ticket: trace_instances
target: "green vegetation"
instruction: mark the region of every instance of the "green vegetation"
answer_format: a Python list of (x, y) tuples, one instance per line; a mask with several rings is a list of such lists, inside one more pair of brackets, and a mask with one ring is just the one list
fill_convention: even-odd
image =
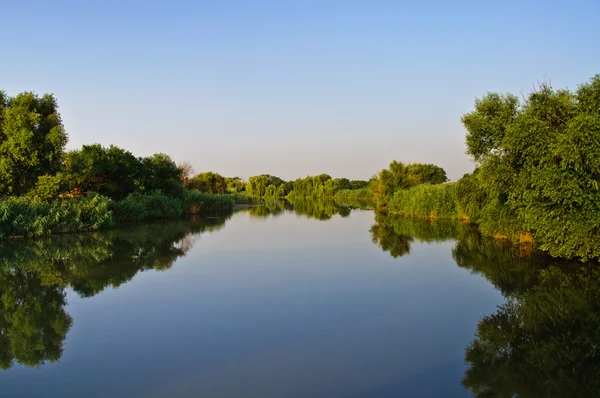
[(0, 197), (0, 236), (36, 236), (52, 233), (101, 228), (117, 221), (173, 217), (200, 212), (229, 211), (233, 203), (275, 202), (286, 198), (295, 202), (308, 199), (326, 201), (334, 199), (345, 205), (385, 209), (390, 212), (416, 217), (469, 219), (485, 235), (527, 243), (534, 242), (554, 257), (587, 259), (600, 258), (600, 187), (600, 74), (573, 92), (554, 89), (545, 83), (521, 102), (516, 96), (491, 93), (476, 101), (474, 111), (463, 116), (468, 151), (478, 167), (455, 183), (448, 183), (445, 170), (433, 164), (406, 164), (395, 161), (368, 181), (351, 180), (322, 174), (289, 181), (267, 174), (250, 177), (247, 182), (237, 177), (229, 178), (209, 171), (194, 175), (189, 164), (177, 166), (166, 153), (142, 158), (116, 146), (85, 145), (80, 149), (65, 153), (64, 148), (67, 140), (54, 97), (24, 93), (12, 98), (0, 92)]
[(448, 181), (445, 171), (440, 167), (430, 164), (420, 164), (418, 163), (405, 165), (400, 162), (394, 161), (390, 163), (389, 169), (384, 169), (371, 179), (370, 186), (371, 190), (379, 208), (387, 207), (395, 192), (413, 187), (422, 184), (440, 184)]
[(216, 173), (209, 172), (205, 172), (196, 175), (188, 180), (186, 184), (186, 189), (194, 189), (199, 191), (210, 194), (224, 194), (228, 192), (228, 183), (224, 177)]
[(38, 181), (38, 177), (48, 174), (53, 175), (61, 169), (63, 152), (67, 141), (67, 136), (63, 127), (56, 100), (51, 94), (40, 97), (29, 92), (22, 93), (12, 98), (0, 91), (0, 196), (16, 196), (23, 195), (33, 189)]
[(36, 200), (25, 197), (12, 197), (0, 202), (0, 238), (15, 236), (21, 236), (34, 237), (48, 235), (54, 233), (62, 233), (98, 229), (109, 226), (113, 224), (111, 208), (112, 200), (97, 194), (92, 194), (87, 196), (68, 199), (55, 199), (51, 201)]
[(455, 182), (436, 185), (418, 185), (408, 189), (396, 190), (388, 204), (388, 210), (395, 213), (419, 217), (430, 218), (458, 218), (461, 214), (457, 208), (457, 191)]
[(467, 141), (468, 152), (478, 164), (476, 172), (465, 180), (465, 184), (478, 190), (477, 194), (458, 195), (464, 206), (479, 209), (472, 220), (483, 225), (486, 233), (498, 233), (514, 237), (516, 231), (524, 231), (532, 234), (539, 247), (558, 257), (599, 258), (600, 220), (597, 216), (600, 209), (600, 139), (600, 75), (596, 75), (587, 83), (580, 86), (577, 91), (555, 90), (545, 83), (521, 103), (515, 95), (490, 94), (476, 101), (475, 110), (462, 118), (468, 132)]
[(600, 220), (597, 216), (600, 211), (600, 74), (573, 92), (554, 89), (547, 83), (521, 101), (516, 96), (491, 93), (476, 101), (474, 111), (463, 116), (462, 120), (467, 132), (467, 148), (477, 165), (475, 172), (466, 175), (454, 184), (439, 184), (445, 181), (445, 174), (432, 165), (418, 166), (392, 162), (389, 169), (383, 170), (372, 180), (370, 187), (379, 207), (397, 213), (411, 216), (433, 218), (465, 218), (476, 224), (484, 235), (526, 243), (535, 242), (539, 248), (556, 257), (586, 260), (600, 258)]
[[(168, 155), (159, 153), (148, 157), (138, 158), (128, 151), (115, 146), (105, 147), (98, 144), (84, 145), (81, 149), (65, 152), (67, 140), (55, 98), (49, 94), (39, 97), (31, 93), (23, 93), (11, 98), (0, 92), (0, 238), (20, 236), (37, 237), (51, 234), (93, 230), (108, 227), (124, 221), (174, 217), (199, 213), (232, 211), (234, 198), (208, 194), (225, 193), (227, 185), (221, 176), (211, 173), (202, 173), (190, 179), (191, 169), (187, 164), (179, 168)], [(197, 192), (196, 185), (207, 193)]]

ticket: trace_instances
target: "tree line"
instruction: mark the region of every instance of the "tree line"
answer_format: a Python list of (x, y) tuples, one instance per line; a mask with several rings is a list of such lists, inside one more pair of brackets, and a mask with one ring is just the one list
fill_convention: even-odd
[(534, 243), (541, 249), (556, 257), (586, 260), (600, 258), (600, 192), (600, 75), (596, 75), (573, 91), (564, 89), (556, 90), (547, 82), (521, 100), (516, 95), (491, 93), (475, 101), (475, 109), (461, 118), (467, 133), (466, 138), (467, 152), (476, 164), (475, 172), (465, 175), (455, 183), (440, 184), (443, 180), (436, 178), (434, 183), (412, 185), (404, 176), (408, 171), (405, 167), (392, 163), (389, 170), (379, 173), (377, 183), (372, 185), (372, 195), (377, 201), (377, 207), (399, 214), (431, 218), (460, 218), (477, 225), (483, 234), (524, 243)]

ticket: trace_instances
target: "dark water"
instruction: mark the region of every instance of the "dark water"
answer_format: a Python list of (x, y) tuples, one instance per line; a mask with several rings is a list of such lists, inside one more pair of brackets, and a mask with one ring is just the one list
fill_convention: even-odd
[(0, 243), (0, 367), (0, 397), (424, 397), (597, 396), (600, 341), (600, 278), (595, 268), (556, 263), (527, 247), (517, 247), (482, 239), (476, 232), (462, 224), (418, 221), (318, 203), (297, 203), (295, 211), (276, 205), (242, 211), (228, 217), (151, 224), (89, 235), (65, 236), (46, 240)]

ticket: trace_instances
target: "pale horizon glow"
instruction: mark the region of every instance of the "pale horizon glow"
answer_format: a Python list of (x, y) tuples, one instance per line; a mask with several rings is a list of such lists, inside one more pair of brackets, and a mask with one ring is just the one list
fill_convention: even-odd
[(510, 1), (494, 4), (482, 2), (312, 1), (240, 1), (155, 3), (138, 1), (103, 1), (9, 2), (3, 6), (3, 29), (6, 33), (0, 70), (0, 88), (12, 95), (25, 90), (56, 95), (69, 139), (68, 150), (94, 143), (124, 147), (140, 157), (163, 151), (177, 162), (189, 161), (197, 172), (208, 171), (245, 178), (264, 173), (290, 179), (324, 173), (336, 178), (367, 179), (394, 160), (438, 164), (454, 181), (475, 167), (466, 153), (460, 116), (473, 109), (474, 99), (492, 91), (525, 94), (540, 80), (549, 79), (555, 87), (573, 89), (600, 71), (599, 28), (600, 3), (593, 1), (560, 2), (532, 1)]

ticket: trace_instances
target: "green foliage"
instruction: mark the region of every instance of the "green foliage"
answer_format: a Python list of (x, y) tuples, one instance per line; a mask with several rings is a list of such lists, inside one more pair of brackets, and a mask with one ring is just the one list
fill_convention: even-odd
[(227, 195), (209, 195), (194, 191), (186, 191), (184, 195), (177, 197), (168, 196), (158, 191), (147, 194), (131, 194), (123, 200), (115, 202), (105, 196), (94, 194), (70, 198), (60, 198), (49, 201), (40, 200), (29, 197), (10, 197), (0, 202), (0, 239), (19, 236), (36, 237), (64, 233), (94, 230), (111, 227), (117, 222), (123, 222), (180, 217), (186, 214), (226, 213), (233, 211), (234, 199)]
[(86, 197), (82, 197), (47, 201), (34, 200), (26, 197), (11, 197), (0, 202), (0, 238), (16, 236), (36, 237), (59, 233), (73, 232), (87, 230), (94, 230), (112, 225), (111, 200), (101, 195), (93, 194)]
[(187, 188), (210, 194), (225, 194), (228, 190), (228, 184), (225, 178), (217, 173), (209, 172), (205, 172), (197, 175), (189, 180)]
[(278, 177), (265, 174), (262, 175), (250, 177), (246, 186), (246, 192), (248, 195), (269, 200), (276, 200), (281, 199), (289, 193), (290, 185), (285, 181)]
[(193, 190), (186, 191), (181, 200), (184, 214), (190, 215), (199, 214), (229, 214), (233, 209), (235, 202), (234, 198), (229, 195), (211, 195)]
[(367, 187), (362, 188), (340, 190), (336, 192), (334, 196), (334, 200), (340, 204), (345, 206), (361, 208), (372, 208), (376, 205), (372, 191)]
[(58, 173), (54, 175), (43, 175), (38, 177), (38, 181), (31, 191), (27, 192), (27, 197), (37, 200), (46, 201), (55, 199), (69, 191), (68, 183), (62, 173)]
[(153, 219), (161, 219), (177, 217), (183, 215), (183, 204), (180, 199), (167, 196), (159, 191), (146, 194), (131, 194), (121, 201), (114, 202), (113, 209), (115, 220), (122, 222), (129, 222)]
[(153, 219), (162, 219), (180, 217), (184, 215), (215, 213), (224, 213), (232, 211), (234, 203), (233, 198), (227, 195), (210, 195), (194, 190), (188, 190), (180, 197), (174, 197), (165, 195), (159, 191), (146, 194), (131, 194), (122, 201), (114, 202), (113, 209), (115, 220), (122, 222), (129, 222)]
[(107, 148), (97, 144), (85, 145), (79, 150), (74, 150), (67, 153), (65, 159), (65, 169), (66, 177), (74, 190), (79, 193), (95, 192), (109, 197), (116, 200), (122, 199), (131, 193), (135, 192), (141, 184), (141, 161), (130, 152), (112, 145)]
[(541, 248), (558, 257), (587, 259), (600, 257), (600, 218), (596, 217), (600, 209), (600, 112), (600, 74), (573, 93), (566, 90), (555, 90), (545, 83), (521, 104), (516, 97), (491, 94), (477, 101), (475, 111), (463, 116), (463, 122), (468, 131), (467, 140), (468, 151), (479, 164), (477, 172), (459, 183), (459, 204), (481, 227), (485, 234), (515, 235), (519, 231), (531, 232)]
[(178, 196), (183, 193), (182, 178), (182, 169), (177, 166), (168, 155), (159, 153), (146, 158), (137, 158), (130, 152), (112, 145), (107, 148), (97, 144), (84, 145), (81, 150), (75, 150), (65, 154), (65, 170), (66, 178), (75, 192), (80, 193), (96, 192), (116, 200), (124, 199), (127, 195), (138, 192), (150, 192), (158, 189), (170, 196)]
[(370, 184), (370, 188), (380, 208), (386, 207), (396, 191), (406, 189), (421, 184), (439, 184), (447, 181), (446, 172), (441, 168), (431, 164), (421, 164), (417, 163), (406, 165), (400, 162), (392, 161), (388, 169), (384, 169), (371, 179)]
[(295, 180), (293, 186), (293, 192), (292, 194), (294, 198), (301, 199), (333, 198), (335, 190), (335, 182), (329, 175), (325, 174), (314, 176), (309, 176), (305, 178)]
[(438, 218), (459, 218), (459, 213), (457, 207), (457, 189), (456, 184), (452, 183), (447, 184), (431, 185), (422, 184), (403, 190), (397, 190), (394, 194), (388, 205), (389, 211), (417, 217)]
[(36, 185), (39, 176), (46, 174), (52, 175), (60, 170), (64, 148), (67, 142), (67, 136), (63, 127), (56, 100), (52, 95), (48, 94), (40, 97), (30, 92), (21, 93), (14, 97), (9, 97), (0, 91), (0, 196), (9, 195), (24, 195)]
[(171, 196), (180, 196), (183, 192), (183, 186), (182, 182), (184, 170), (176, 165), (169, 155), (158, 153), (151, 156), (140, 159), (138, 158), (140, 170), (138, 174), (138, 188), (143, 191), (152, 191), (159, 190), (165, 194)]
[(244, 192), (246, 188), (246, 183), (244, 183), (240, 177), (225, 177), (225, 181), (227, 185), (227, 193), (234, 194), (242, 192)]
[(415, 181), (415, 184), (441, 184), (447, 182), (448, 180), (446, 173), (444, 169), (438, 166), (431, 164), (412, 163), (407, 166), (409, 173)]

